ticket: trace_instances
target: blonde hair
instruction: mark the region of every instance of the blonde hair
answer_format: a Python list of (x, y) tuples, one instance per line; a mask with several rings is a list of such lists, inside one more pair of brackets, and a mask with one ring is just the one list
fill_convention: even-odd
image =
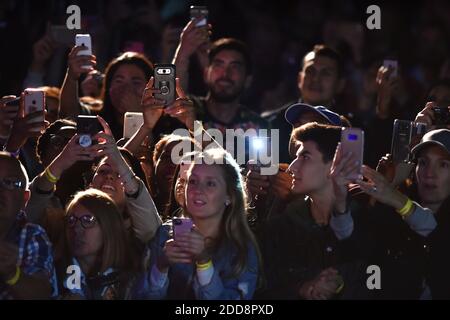
[[(190, 170), (198, 163), (217, 165), (221, 168), (226, 185), (226, 192), (230, 199), (230, 204), (226, 207), (222, 217), (220, 235), (220, 242), (232, 245), (237, 251), (236, 259), (233, 262), (232, 276), (235, 277), (243, 272), (248, 261), (249, 245), (253, 245), (257, 255), (260, 269), (262, 267), (260, 252), (255, 238), (247, 223), (248, 207), (247, 193), (245, 189), (239, 166), (229, 153), (223, 149), (219, 148), (212, 148), (199, 153), (195, 154), (195, 161), (191, 166)], [(185, 207), (184, 212), (188, 212)]]

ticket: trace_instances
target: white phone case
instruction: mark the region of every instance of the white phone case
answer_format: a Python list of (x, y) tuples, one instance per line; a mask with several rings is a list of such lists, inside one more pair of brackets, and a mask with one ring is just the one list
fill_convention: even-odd
[(77, 55), (81, 56), (82, 55), (92, 55), (92, 47), (91, 38), (89, 34), (78, 34), (76, 35), (75, 44), (77, 46), (83, 46), (87, 47), (86, 50), (79, 51)]
[(143, 113), (137, 112), (126, 112), (124, 116), (124, 128), (123, 137), (127, 139), (129, 139), (137, 132), (144, 122)]

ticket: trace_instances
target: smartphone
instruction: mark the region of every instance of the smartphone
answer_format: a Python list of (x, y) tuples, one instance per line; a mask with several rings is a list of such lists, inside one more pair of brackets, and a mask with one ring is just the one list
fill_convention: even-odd
[(91, 116), (79, 115), (77, 118), (77, 133), (79, 136), (79, 145), (83, 147), (88, 147), (96, 143), (92, 137), (102, 130), (102, 127), (96, 116)]
[(391, 72), (390, 78), (393, 78), (398, 76), (398, 61), (396, 60), (384, 60), (383, 65), (384, 67), (393, 69), (392, 74)]
[(45, 109), (45, 92), (42, 90), (28, 88), (24, 90), (24, 116), (37, 112), (42, 112), (42, 116), (37, 118), (32, 121), (35, 123), (44, 122), (45, 118), (44, 107)]
[(177, 218), (173, 218), (172, 222), (173, 224), (173, 234), (175, 241), (179, 235), (186, 233), (191, 232), (191, 231), (193, 227), (193, 221), (189, 218), (183, 217), (179, 217)]
[(412, 122), (412, 135), (410, 145), (409, 143), (410, 150), (421, 141), (422, 138), (427, 131), (427, 125), (426, 123), (418, 122)]
[(438, 126), (445, 126), (449, 124), (450, 124), (450, 113), (448, 107), (433, 107), (433, 110), (435, 119), (434, 124)]
[(249, 156), (250, 160), (255, 160), (258, 167), (269, 166), (271, 161), (270, 154), (271, 150), (270, 143), (270, 138), (265, 136), (255, 136), (250, 138), (250, 152)]
[(393, 132), (391, 144), (391, 153), (393, 161), (396, 164), (401, 162), (408, 161), (409, 157), (411, 141), (413, 136), (413, 129), (414, 125), (412, 121), (395, 119), (393, 127)]
[(191, 20), (197, 18), (201, 19), (196, 23), (196, 27), (202, 27), (207, 25), (207, 20), (209, 12), (206, 6), (191, 6), (190, 9), (190, 14)]
[(364, 148), (364, 131), (358, 128), (351, 128), (343, 127), (341, 133), (341, 145), (342, 153), (345, 154), (351, 152), (356, 159), (360, 164), (358, 168), (355, 172), (350, 175), (350, 178), (356, 180), (362, 178), (362, 171)]
[(64, 45), (68, 47), (73, 47), (74, 43), (74, 39), (77, 32), (77, 30), (73, 29), (75, 30), (68, 29), (66, 25), (50, 25), (49, 29), (50, 37), (56, 42), (60, 44)]
[[(87, 48), (84, 50), (79, 51), (77, 55), (80, 56), (88, 55), (92, 55), (92, 47), (91, 38), (89, 34), (76, 34), (75, 43), (76, 46), (83, 46)], [(83, 65), (82, 67), (85, 69), (89, 69), (92, 65)]]
[(123, 138), (129, 139), (137, 132), (144, 122), (143, 113), (139, 112), (126, 112), (124, 116), (124, 125)]
[(16, 98), (15, 98), (9, 101), (4, 103), (5, 106), (19, 106), (20, 104), (20, 99), (22, 98), (18, 97)]
[(156, 64), (154, 71), (154, 87), (161, 90), (161, 93), (155, 94), (155, 98), (160, 99), (165, 101), (165, 107), (171, 104), (175, 101), (176, 95), (176, 87), (175, 85), (176, 69), (175, 65), (171, 64)]

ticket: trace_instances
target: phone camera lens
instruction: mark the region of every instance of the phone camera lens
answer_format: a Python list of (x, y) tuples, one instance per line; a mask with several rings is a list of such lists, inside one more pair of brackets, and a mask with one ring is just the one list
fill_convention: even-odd
[(32, 104), (36, 104), (36, 101), (34, 100), (33, 99)]
[(169, 90), (167, 86), (163, 86), (162, 88), (161, 86), (161, 92), (163, 95), (167, 95), (169, 92)]

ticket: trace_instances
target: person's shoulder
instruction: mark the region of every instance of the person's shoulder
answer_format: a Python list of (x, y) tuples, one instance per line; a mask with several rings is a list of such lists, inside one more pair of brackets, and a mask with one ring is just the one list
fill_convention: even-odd
[(44, 240), (49, 240), (46, 232), (43, 227), (37, 224), (26, 222), (22, 228), (22, 235), (23, 235), (27, 238), (35, 238), (40, 237), (46, 239)]
[(261, 117), (270, 122), (276, 119), (280, 118), (284, 119), (285, 113), (285, 111), (293, 104), (297, 102), (295, 101), (291, 101), (287, 103), (278, 108), (271, 110), (264, 111), (261, 115)]
[(263, 127), (266, 127), (268, 123), (266, 119), (265, 119), (258, 113), (252, 110), (248, 107), (244, 105), (241, 105), (240, 110), (240, 115), (241, 121), (248, 121), (256, 123)]

